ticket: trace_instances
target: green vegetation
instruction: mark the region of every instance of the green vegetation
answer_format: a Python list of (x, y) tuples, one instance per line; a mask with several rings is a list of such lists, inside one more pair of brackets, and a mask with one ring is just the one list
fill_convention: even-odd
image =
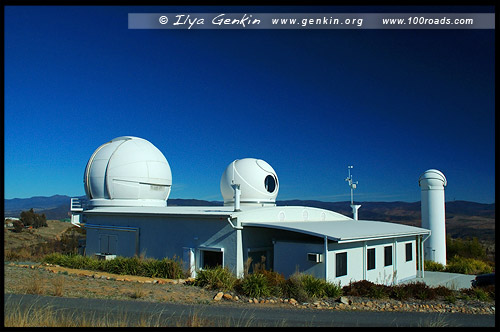
[(29, 227), (37, 228), (42, 227), (47, 227), (47, 220), (45, 214), (40, 215), (34, 212), (32, 207), (29, 211), (22, 211), (20, 215), (20, 221), (24, 226)]
[(121, 256), (111, 260), (103, 260), (91, 257), (72, 254), (66, 255), (58, 253), (54, 253), (45, 256), (42, 262), (77, 269), (84, 269), (124, 275), (132, 275), (156, 278), (163, 278), (176, 279), (185, 278), (187, 274), (183, 271), (182, 262), (174, 259), (165, 258), (161, 260), (149, 259), (144, 259), (137, 257), (126, 258)]
[(41, 262), (46, 255), (54, 253), (69, 254), (76, 254), (78, 251), (78, 241), (85, 238), (86, 234), (86, 230), (82, 228), (73, 227), (69, 228), (58, 238), (51, 239), (46, 242), (36, 244), (31, 246), (27, 246), (14, 250), (8, 249), (4, 250), (4, 259), (7, 261), (30, 261)]
[(269, 285), (267, 279), (263, 274), (259, 273), (253, 273), (244, 277), (241, 287), (245, 295), (252, 297), (268, 297), (271, 293)]
[(492, 267), (483, 261), (471, 258), (466, 258), (458, 256), (455, 256), (449, 260), (446, 268), (446, 272), (466, 274), (472, 274), (476, 275), (479, 274), (490, 273), (493, 271)]
[(226, 267), (218, 266), (214, 268), (209, 268), (199, 271), (198, 270), (194, 285), (198, 286), (213, 290), (218, 290), (231, 291), (234, 287), (236, 283), (237, 279), (231, 271)]
[(446, 242), (447, 257), (453, 257), (457, 256), (465, 258), (471, 258), (481, 260), (486, 260), (486, 250), (484, 246), (480, 243), (476, 237), (469, 239), (453, 238), (449, 235), (447, 235)]
[(486, 252), (486, 248), (479, 242), (477, 238), (467, 239), (453, 239), (448, 234), (446, 242), (448, 262), (446, 266), (432, 261), (424, 261), (425, 270), (430, 271), (448, 272), (452, 273), (471, 274), (475, 275), (479, 274), (490, 273), (494, 270), (494, 262), (488, 259)]

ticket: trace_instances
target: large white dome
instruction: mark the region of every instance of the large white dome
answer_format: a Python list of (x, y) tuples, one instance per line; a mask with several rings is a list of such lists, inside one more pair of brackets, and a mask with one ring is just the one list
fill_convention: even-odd
[(95, 206), (166, 206), (166, 200), (170, 192), (172, 177), (170, 166), (161, 151), (148, 141), (138, 137), (124, 136), (114, 139), (100, 146), (93, 154), (89, 160), (85, 169), (84, 180), (85, 191), (91, 204)]
[(252, 158), (247, 158), (233, 161), (225, 170), (221, 178), (220, 185), (221, 191), (224, 201), (224, 205), (234, 205), (234, 190), (230, 185), (239, 183), (241, 192), (240, 201), (241, 205), (275, 205), (275, 201), (278, 193), (279, 187), (278, 178), (275, 171), (268, 163), (263, 160)]

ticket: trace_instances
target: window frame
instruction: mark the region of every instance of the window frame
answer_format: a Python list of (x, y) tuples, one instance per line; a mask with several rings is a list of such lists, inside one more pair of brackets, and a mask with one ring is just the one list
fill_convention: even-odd
[[(347, 251), (343, 252), (340, 252), (335, 254), (335, 273), (336, 277), (342, 277), (347, 275), (348, 273), (348, 262)], [(342, 262), (344, 262), (344, 264), (340, 264), (340, 265), (338, 264)], [(341, 258), (343, 259), (338, 259)], [(344, 274), (339, 274), (342, 273)]]
[(390, 246), (384, 246), (384, 267), (391, 266), (393, 265), (393, 245), (388, 245)]
[(221, 248), (202, 247), (198, 248), (198, 254), (199, 260), (198, 269), (201, 270), (205, 270), (205, 265), (204, 252), (213, 252), (220, 253), (222, 256), (222, 263), (221, 267), (224, 267), (224, 250), (225, 249)]
[(406, 262), (408, 262), (413, 261), (413, 243), (411, 242), (405, 244), (406, 258)]
[[(367, 271), (373, 270), (376, 269), (376, 248), (367, 248)], [(369, 264), (372, 263), (373, 265)], [(373, 254), (370, 254), (371, 253)]]

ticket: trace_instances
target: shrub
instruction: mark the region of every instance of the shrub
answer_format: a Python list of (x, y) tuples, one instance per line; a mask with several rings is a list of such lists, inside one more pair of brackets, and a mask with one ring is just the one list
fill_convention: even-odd
[(336, 299), (342, 296), (343, 292), (342, 291), (342, 287), (340, 286), (340, 282), (339, 284), (335, 284), (328, 282), (326, 282), (325, 289), (325, 295), (330, 298), (334, 298)]
[(251, 297), (266, 297), (271, 294), (268, 283), (267, 278), (261, 273), (253, 273), (244, 277), (243, 282), (242, 280), (241, 287), (244, 294)]
[(32, 226), (33, 228), (46, 227), (48, 226), (47, 223), (45, 214), (40, 215), (34, 212), (33, 208), (32, 208), (28, 211), (22, 211), (20, 215), (20, 220), (23, 225), (28, 226)]
[(138, 275), (139, 276), (177, 279), (185, 277), (185, 273), (182, 267), (181, 262), (166, 258), (160, 260), (150, 259), (142, 260), (137, 257), (128, 258), (119, 256), (111, 260), (102, 260), (90, 257), (72, 254), (68, 255), (64, 255), (59, 253), (53, 253), (44, 257), (43, 262), (51, 264), (55, 264), (71, 268), (92, 270), (97, 271), (101, 271), (116, 274)]
[(204, 287), (208, 289), (230, 291), (234, 288), (237, 279), (231, 271), (226, 267), (218, 266), (214, 268), (209, 268), (202, 270), (198, 271), (194, 284), (197, 286)]
[(445, 267), (444, 265), (437, 262), (426, 260), (424, 262), (424, 269), (428, 271), (436, 271), (441, 272), (445, 271)]
[(377, 299), (380, 299), (389, 297), (390, 291), (390, 287), (384, 285), (374, 284), (374, 285), (369, 291), (369, 297)]
[(436, 296), (443, 297), (447, 298), (445, 297), (453, 296), (454, 292), (449, 288), (444, 286), (438, 286), (433, 288), (434, 292), (435, 292)]
[(464, 298), (469, 299), (476, 299), (482, 301), (488, 301), (492, 300), (492, 299), (489, 294), (485, 289), (478, 287), (474, 288), (464, 289), (461, 290)]
[(24, 227), (24, 226), (21, 221), (17, 220), (14, 220), (13, 223), (14, 228), (13, 231), (17, 233), (19, 233), (23, 231)]
[(393, 286), (390, 295), (391, 298), (394, 298), (401, 301), (406, 300), (411, 297), (411, 292), (408, 286), (409, 285), (404, 284), (403, 285), (399, 285)]
[(300, 302), (305, 302), (309, 300), (309, 297), (307, 293), (303, 288), (301, 274), (296, 272), (288, 279), (284, 283), (282, 288), (284, 297), (293, 298)]
[(480, 260), (475, 259), (471, 258), (465, 258), (458, 256), (454, 256), (448, 263), (446, 268), (446, 272), (466, 274), (477, 274), (492, 273), (492, 268), (488, 264)]
[(411, 295), (411, 297), (422, 300), (432, 300), (436, 298), (436, 291), (432, 288), (431, 288), (423, 282), (414, 282), (416, 283), (411, 283), (407, 284), (409, 290)]
[(270, 291), (270, 295), (279, 297), (283, 295), (283, 289), (285, 281), (284, 275), (277, 272), (265, 270), (261, 270), (260, 273), (265, 276)]
[(343, 293), (346, 295), (354, 296), (367, 297), (369, 296), (370, 290), (372, 288), (376, 285), (370, 281), (364, 280), (354, 282), (350, 282), (349, 285), (343, 287)]
[(454, 239), (448, 234), (446, 240), (446, 245), (447, 255), (450, 257), (458, 256), (466, 258), (471, 258), (483, 260), (487, 258), (486, 252), (486, 248), (477, 240), (479, 239), (475, 237), (471, 239), (459, 239), (461, 238)]
[(316, 298), (321, 298), (326, 295), (325, 294), (325, 290), (326, 282), (311, 275), (305, 274), (306, 275), (302, 275), (301, 281), (304, 289), (308, 295), (309, 297)]

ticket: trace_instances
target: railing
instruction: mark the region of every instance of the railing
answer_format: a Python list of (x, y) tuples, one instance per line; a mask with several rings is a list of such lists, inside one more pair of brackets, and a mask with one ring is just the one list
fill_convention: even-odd
[(70, 208), (71, 212), (79, 212), (83, 211), (84, 202), (78, 198), (71, 198), (71, 204)]

